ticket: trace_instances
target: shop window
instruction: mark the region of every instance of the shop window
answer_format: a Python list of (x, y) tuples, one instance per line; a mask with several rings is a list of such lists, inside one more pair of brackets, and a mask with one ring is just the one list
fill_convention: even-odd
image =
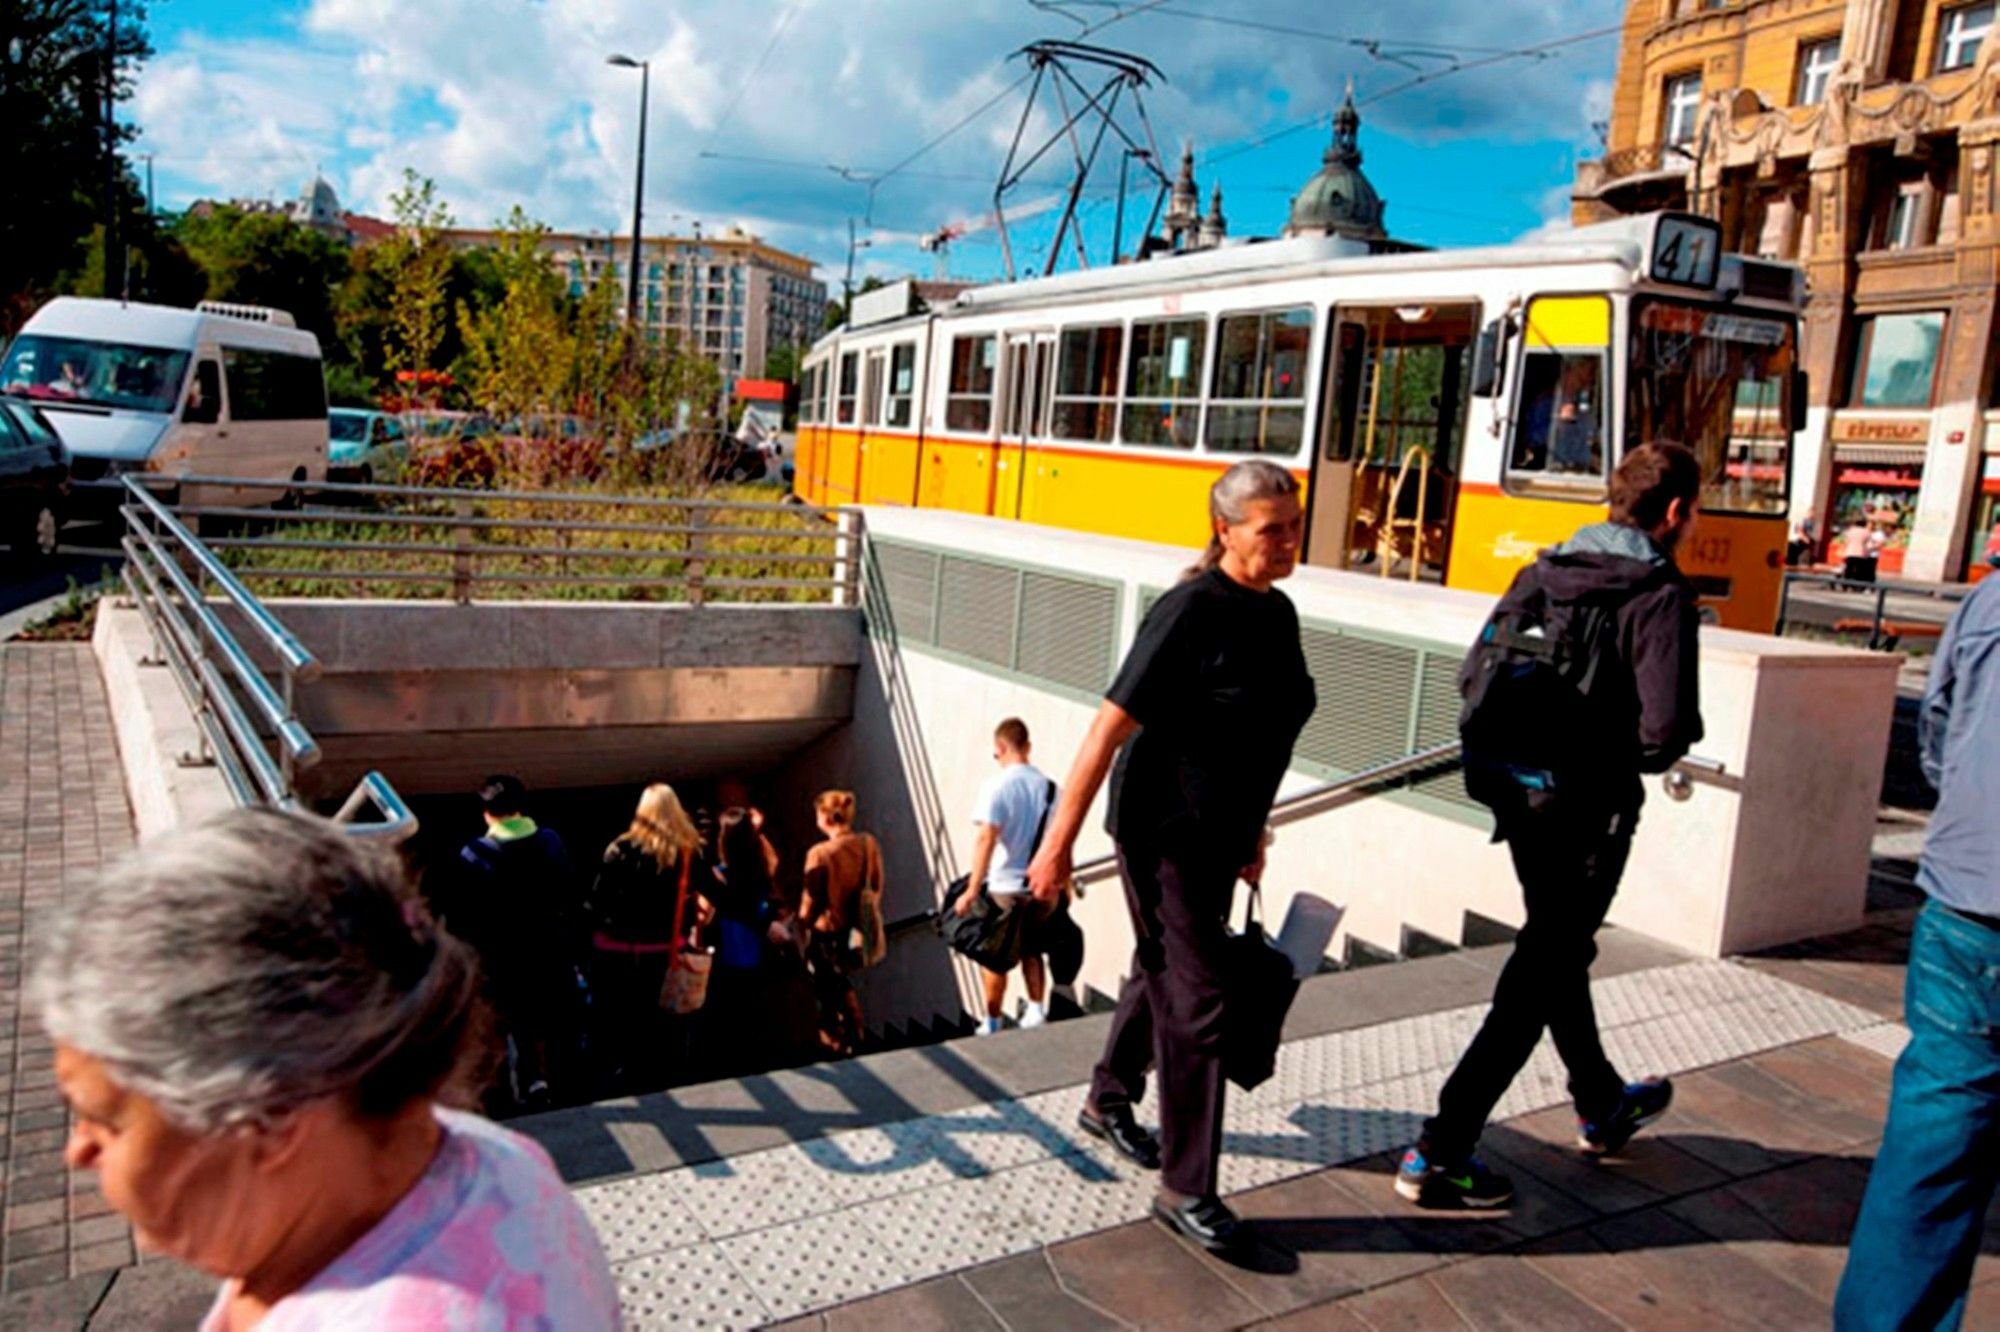
[(1125, 443), (1192, 449), (1199, 439), (1200, 387), (1205, 347), (1206, 322), (1202, 318), (1134, 323), (1121, 435)]
[(1828, 38), (1801, 44), (1799, 49), (1798, 70), (1794, 100), (1796, 105), (1807, 106), (1815, 105), (1823, 101), (1833, 73), (1839, 63), (1841, 39), (1836, 35)]
[(887, 425), (905, 428), (911, 424), (913, 411), (915, 343), (902, 343), (893, 348), (891, 358)]
[(953, 338), (950, 374), (946, 399), (946, 428), (968, 433), (987, 434), (991, 429), (996, 339), (991, 334)]
[(1296, 452), (1304, 437), (1306, 373), (1313, 329), (1313, 311), (1302, 307), (1255, 314), (1225, 315), (1218, 322), (1217, 351), (1204, 430), (1204, 442), (1209, 450), (1287, 455)]
[(1941, 72), (1971, 67), (1977, 62), (1983, 41), (1993, 26), (1995, 4), (1991, 0), (1944, 10), (1940, 17), (1936, 69)]
[(851, 424), (855, 421), (858, 377), (858, 353), (850, 352), (841, 355), (836, 400), (836, 423)]
[(1664, 85), (1662, 135), (1663, 142), (1670, 145), (1690, 143), (1694, 138), (1701, 97), (1701, 75), (1697, 72), (1669, 78)]
[(1113, 438), (1116, 417), (1123, 328), (1116, 324), (1065, 329), (1060, 336), (1058, 368), (1050, 434), (1059, 439), (1106, 442)]
[(1941, 312), (1877, 315), (1860, 320), (1850, 404), (1855, 406), (1924, 408), (1931, 406), (1937, 361), (1941, 349), (1945, 318)]

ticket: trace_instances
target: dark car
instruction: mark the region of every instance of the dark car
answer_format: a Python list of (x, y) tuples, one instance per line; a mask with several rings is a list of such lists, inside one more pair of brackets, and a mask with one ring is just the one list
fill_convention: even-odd
[(16, 566), (43, 561), (54, 554), (69, 490), (69, 458), (61, 439), (37, 407), (25, 401), (0, 398), (0, 538), (8, 543)]

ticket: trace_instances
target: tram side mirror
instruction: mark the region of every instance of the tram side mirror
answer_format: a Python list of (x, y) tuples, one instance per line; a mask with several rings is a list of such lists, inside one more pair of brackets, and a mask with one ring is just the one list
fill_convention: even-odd
[(1478, 335), (1474, 345), (1468, 391), (1471, 396), (1491, 398), (1499, 394), (1504, 368), (1505, 347), (1510, 330), (1508, 320), (1503, 317), (1488, 322)]
[(1804, 368), (1794, 368), (1791, 373), (1789, 423), (1790, 432), (1797, 434), (1806, 427), (1808, 406), (1808, 376)]

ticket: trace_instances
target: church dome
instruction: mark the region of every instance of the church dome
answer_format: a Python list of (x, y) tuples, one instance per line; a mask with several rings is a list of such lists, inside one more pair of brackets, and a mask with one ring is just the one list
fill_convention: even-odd
[(1362, 156), (1358, 143), (1359, 116), (1350, 90), (1335, 117), (1333, 140), (1323, 158), (1323, 165), (1293, 199), (1285, 236), (1341, 235), (1364, 240), (1387, 236), (1383, 224), (1384, 203), (1361, 169)]

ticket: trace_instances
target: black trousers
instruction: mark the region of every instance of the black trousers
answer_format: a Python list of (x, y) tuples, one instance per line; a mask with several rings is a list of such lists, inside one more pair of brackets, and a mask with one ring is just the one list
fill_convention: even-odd
[(1506, 834), (1524, 896), (1527, 918), (1498, 981), (1489, 1014), (1441, 1092), (1438, 1113), (1423, 1126), (1423, 1151), (1432, 1161), (1457, 1162), (1472, 1151), (1492, 1111), (1548, 1029), (1568, 1071), (1570, 1091), (1579, 1116), (1594, 1120), (1616, 1109), (1625, 1084), (1602, 1049), (1589, 987), (1589, 968), (1596, 955), (1594, 937), (1611, 904), (1628, 857), (1636, 814), (1621, 813), (1599, 816), (1531, 816)]
[(1159, 1072), (1163, 1186), (1186, 1196), (1215, 1194), (1223, 1128), (1224, 1082), (1222, 1055), (1226, 919), (1239, 866), (1217, 867), (1190, 856), (1120, 845), (1119, 862), (1137, 939), (1133, 968), (1122, 988), (1102, 1059), (1095, 1069), (1089, 1100), (1100, 1112), (1130, 1107), (1142, 1099), (1149, 1065)]

